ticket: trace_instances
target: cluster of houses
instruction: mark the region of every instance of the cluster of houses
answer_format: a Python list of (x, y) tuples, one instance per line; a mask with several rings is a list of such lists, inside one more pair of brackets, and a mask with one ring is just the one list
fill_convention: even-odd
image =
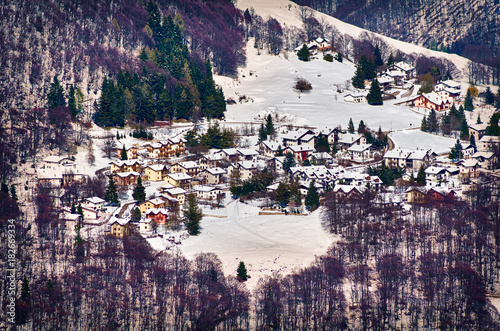
[[(132, 209), (138, 208), (142, 218), (137, 224), (140, 230), (147, 233), (153, 231), (157, 224), (167, 224), (178, 216), (178, 212), (185, 201), (187, 193), (194, 193), (198, 200), (213, 204), (220, 204), (229, 188), (229, 179), (237, 169), (240, 180), (249, 180), (266, 168), (272, 171), (281, 179), (286, 177), (299, 183), (301, 192), (304, 197), (313, 182), (320, 194), (332, 190), (339, 197), (360, 197), (368, 189), (379, 192), (378, 203), (399, 207), (405, 199), (411, 203), (450, 198), (450, 192), (459, 190), (464, 177), (474, 177), (479, 170), (491, 168), (496, 161), (492, 148), (500, 143), (499, 137), (479, 136), (476, 150), (470, 144), (462, 143), (463, 160), (443, 164), (437, 162), (438, 155), (431, 150), (417, 150), (394, 149), (384, 153), (373, 148), (363, 135), (343, 132), (340, 128), (306, 128), (278, 133), (272, 140), (261, 141), (255, 148), (236, 148), (212, 149), (199, 156), (186, 153), (183, 138), (116, 148), (116, 155), (121, 156), (125, 148), (128, 160), (112, 160), (104, 174), (113, 178), (119, 188), (127, 190), (136, 186), (140, 177), (146, 187), (155, 183), (155, 194), (137, 205), (135, 201), (122, 201), (123, 205), (112, 208), (102, 198), (90, 197), (80, 202), (84, 224), (105, 225), (111, 235), (126, 236), (129, 232)], [(380, 178), (363, 173), (365, 163), (373, 160), (378, 153), (388, 167), (395, 166), (405, 168), (408, 175), (417, 173), (423, 166), (428, 184), (425, 188), (408, 189), (405, 197), (385, 196), (382, 188), (383, 184)], [(45, 183), (61, 190), (70, 182), (83, 181), (88, 177), (70, 158), (50, 156), (36, 170), (39, 183)], [(346, 168), (335, 162), (333, 155), (314, 149), (319, 137), (325, 138), (331, 145), (335, 144), (342, 156), (361, 166)], [(296, 165), (285, 171), (286, 154), (292, 155)], [(75, 224), (79, 217), (66, 212), (64, 218), (68, 224)], [(269, 192), (277, 189), (279, 182), (266, 187)], [(62, 199), (58, 206), (67, 207)]]

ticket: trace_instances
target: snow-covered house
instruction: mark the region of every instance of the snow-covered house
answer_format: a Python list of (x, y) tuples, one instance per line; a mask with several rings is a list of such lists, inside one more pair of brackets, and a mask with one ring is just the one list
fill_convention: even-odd
[(438, 111), (442, 111), (450, 108), (453, 103), (453, 99), (447, 96), (442, 96), (434, 92), (430, 92), (432, 93), (423, 94), (409, 100), (405, 102), (408, 106), (412, 106), (424, 108)]
[(166, 206), (165, 200), (161, 198), (155, 198), (143, 202), (139, 204), (139, 208), (142, 214), (144, 214), (148, 209), (152, 209), (154, 208), (158, 209), (161, 208), (165, 208)]
[(147, 209), (145, 212), (146, 220), (153, 221), (157, 224), (165, 224), (168, 220), (168, 215), (170, 211), (169, 209), (165, 208), (150, 208), (152, 209)]
[(212, 185), (217, 185), (222, 183), (223, 179), (223, 177), (226, 173), (227, 172), (223, 169), (218, 167), (214, 168), (210, 168), (203, 170), (200, 174), (200, 175), (203, 179), (203, 183), (205, 184)]
[(127, 236), (129, 233), (128, 225), (130, 220), (128, 219), (124, 219), (116, 217), (112, 217), (109, 222), (110, 228), (110, 234), (114, 236), (121, 237)]
[(371, 158), (372, 156), (373, 147), (372, 144), (361, 144), (359, 145), (353, 145), (347, 149), (348, 152), (352, 160), (360, 160), (364, 161)]
[(180, 162), (173, 165), (170, 169), (170, 173), (174, 174), (175, 173), (183, 173), (188, 175), (192, 177), (196, 177), (198, 174), (200, 169), (199, 164), (193, 161), (183, 161), (185, 162)]
[[(174, 188), (167, 189), (163, 192), (170, 197), (176, 200), (178, 204), (183, 205), (185, 201), (185, 196), (187, 191), (182, 188), (178, 187), (174, 187)], [(170, 201), (166, 201), (167, 205), (171, 206), (173, 201), (174, 204), (176, 202), (172, 200), (167, 198), (166, 198), (162, 194), (162, 198), (164, 198), (164, 200), (168, 200)]]
[(472, 155), (472, 159), (474, 159), (478, 161), (481, 168), (491, 170), (496, 159), (495, 154), (492, 152), (486, 152), (480, 151), (482, 152), (476, 152), (476, 153)]
[(190, 185), (192, 178), (190, 175), (183, 173), (169, 173), (164, 177), (165, 182), (184, 189), (187, 189)]
[(97, 197), (89, 197), (84, 200), (82, 206), (93, 210), (99, 210), (103, 209), (105, 201), (104, 199)]
[(414, 77), (415, 67), (410, 64), (403, 61), (401, 61), (393, 64), (387, 68), (388, 73), (389, 72), (398, 70), (404, 73), (404, 79), (408, 80)]
[(46, 166), (49, 165), (63, 166), (72, 164), (74, 163), (70, 158), (62, 156), (55, 155), (51, 155), (43, 159), (43, 161)]
[(366, 96), (369, 93), (362, 91), (361, 92), (351, 93), (346, 94), (344, 97), (344, 101), (347, 102), (359, 103), (363, 103), (367, 102)]
[(476, 142), (477, 142), (483, 137), (486, 132), (487, 126), (488, 128), (488, 123), (484, 123), (480, 124), (473, 124), (469, 125), (469, 134), (474, 136)]
[(312, 147), (308, 144), (306, 145), (295, 145), (289, 146), (287, 147), (283, 150), (284, 154), (291, 153), (295, 159), (296, 160), (300, 162), (301, 162), (307, 158), (310, 154), (314, 152), (314, 147)]
[(315, 132), (309, 129), (302, 129), (295, 131), (290, 131), (285, 134), (281, 134), (282, 143), (283, 147), (303, 145), (304, 144), (314, 147), (314, 139), (310, 139), (315, 137)]
[(394, 149), (388, 151), (384, 154), (383, 158), (387, 167), (406, 167), (407, 158), (409, 157), (412, 151), (407, 149)]
[(216, 153), (217, 154), (206, 154), (202, 155), (198, 162), (200, 169), (203, 170), (210, 168), (220, 167), (222, 165), (223, 159), (221, 155)]
[(140, 177), (140, 173), (133, 171), (129, 172), (123, 172), (115, 173), (113, 174), (113, 178), (116, 184), (116, 185), (121, 186), (136, 185), (139, 177)]
[(316, 137), (319, 137), (321, 135), (326, 136), (329, 144), (332, 145), (335, 143), (335, 140), (338, 140), (339, 134), (340, 133), (341, 133), (340, 129), (336, 128), (326, 127), (322, 127), (324, 128), (320, 128), (316, 129), (315, 134), (316, 132)]
[[(138, 150), (137, 146), (125, 146), (125, 150), (127, 155), (127, 159), (131, 160), (132, 159), (137, 159), (138, 155)], [(116, 157), (120, 158), (121, 160), (123, 148), (124, 145), (120, 146), (119, 146), (115, 149), (116, 153)]]
[(139, 231), (145, 233), (152, 232), (153, 230), (153, 220), (148, 218), (142, 218), (139, 222)]
[(167, 169), (166, 165), (160, 164), (156, 164), (152, 165), (148, 165), (145, 169), (145, 179), (149, 181), (162, 181), (164, 177), (165, 177), (167, 173)]
[(110, 165), (110, 172), (112, 173), (125, 172), (141, 172), (143, 167), (143, 163), (141, 161), (137, 160), (125, 160), (121, 161), (113, 161), (109, 163)]
[(200, 185), (197, 185), (193, 186), (193, 192), (196, 196), (197, 198), (205, 200), (217, 200), (217, 195), (221, 194), (221, 190), (213, 186)]
[(494, 151), (495, 148), (499, 149), (500, 147), (500, 137), (498, 136), (483, 136), (477, 143), (478, 150), (481, 151), (487, 152)]
[(354, 145), (366, 144), (366, 139), (367, 138), (362, 135), (353, 133), (343, 133), (339, 138), (338, 142), (337, 143), (339, 148), (341, 148), (345, 150)]
[(241, 161), (242, 160), (251, 161), (255, 159), (259, 154), (259, 152), (254, 149), (248, 149), (238, 148), (237, 150), (240, 156)]
[(448, 95), (453, 98), (459, 97), (461, 92), (461, 84), (452, 80), (445, 80), (447, 81), (442, 81), (437, 84), (436, 83), (435, 89), (434, 87), (435, 92), (441, 92), (443, 91), (448, 92)]
[(219, 155), (224, 159), (230, 162), (237, 162), (239, 159), (240, 154), (236, 148), (224, 148), (226, 149), (222, 149), (216, 154)]
[(281, 143), (277, 141), (272, 141), (266, 140), (268, 141), (263, 141), (259, 143), (258, 148), (259, 154), (265, 156), (270, 157), (274, 157), (278, 151), (280, 146), (281, 146)]
[(246, 161), (241, 161), (239, 162), (234, 164), (234, 163), (229, 166), (228, 171), (229, 175), (232, 176), (231, 175), (235, 169), (239, 169), (240, 175), (240, 179), (243, 180), (247, 180), (253, 178), (254, 175), (265, 167), (265, 165), (260, 162)]

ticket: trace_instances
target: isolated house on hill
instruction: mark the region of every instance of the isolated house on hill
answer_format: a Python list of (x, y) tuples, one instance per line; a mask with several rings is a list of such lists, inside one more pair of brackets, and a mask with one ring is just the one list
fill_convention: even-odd
[(407, 101), (406, 102), (407, 106), (411, 106), (425, 108), (432, 110), (438, 111), (442, 111), (450, 108), (453, 103), (452, 99), (448, 97), (439, 95), (435, 91), (427, 94), (423, 94), (416, 97)]

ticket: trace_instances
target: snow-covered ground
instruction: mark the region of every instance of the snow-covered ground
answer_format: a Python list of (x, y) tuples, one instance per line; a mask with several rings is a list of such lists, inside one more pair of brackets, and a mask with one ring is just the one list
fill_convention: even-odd
[(278, 215), (258, 215), (260, 208), (236, 201), (228, 202), (227, 208), (206, 212), (214, 215), (218, 213), (222, 217), (204, 217), (201, 223), (201, 234), (184, 239), (181, 245), (177, 246), (186, 257), (190, 258), (201, 252), (212, 252), (218, 255), (223, 264), (225, 275), (236, 275), (236, 271), (240, 261), (244, 261), (251, 278), (246, 282), (249, 289), (255, 288), (259, 278), (263, 276), (275, 273), (288, 274), (294, 269), (308, 266), (316, 256), (326, 253), (327, 249), (337, 238), (329, 234), (321, 227), (319, 211), (306, 216)]
[(408, 130), (393, 132), (390, 134), (390, 138), (395, 142), (396, 148), (409, 149), (417, 149), (426, 150), (431, 149), (438, 154), (442, 154), (449, 153), (450, 149), (455, 145), (457, 139), (450, 138), (428, 133), (423, 132), (418, 129), (413, 130)]

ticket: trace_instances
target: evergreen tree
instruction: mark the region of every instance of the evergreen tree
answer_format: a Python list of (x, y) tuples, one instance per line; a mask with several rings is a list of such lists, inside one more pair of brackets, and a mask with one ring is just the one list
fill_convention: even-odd
[(352, 134), (355, 131), (353, 121), (351, 117), (348, 124), (348, 128), (347, 131)]
[(370, 80), (374, 79), (376, 76), (376, 68), (374, 62), (372, 58), (367, 59), (364, 55), (362, 55), (360, 61), (361, 69), (363, 73), (364, 78)]
[(109, 179), (108, 186), (105, 193), (105, 201), (112, 203), (119, 203), (117, 188), (114, 180), (113, 177), (110, 177)]
[(307, 194), (305, 198), (305, 206), (311, 211), (313, 211), (318, 208), (320, 203), (319, 196), (314, 180), (310, 183)]
[(131, 220), (135, 222), (139, 222), (141, 219), (141, 213), (139, 208), (138, 207), (134, 207), (136, 208), (132, 209), (131, 216)]
[(276, 196), (275, 198), (282, 208), (287, 206), (290, 200), (290, 192), (289, 187), (286, 183), (280, 182), (276, 191)]
[(423, 166), (424, 165), (421, 165), (417, 174), (416, 182), (421, 185), (425, 185), (426, 183), (426, 177), (425, 170)]
[(427, 122), (428, 130), (431, 132), (437, 132), (438, 130), (438, 122), (436, 113), (434, 109), (431, 109), (430, 113), (428, 117)]
[(242, 261), (240, 261), (239, 266), (237, 270), (237, 278), (241, 280), (241, 281), (245, 281), (248, 279), (247, 270), (244, 262)]
[(391, 53), (393, 52), (391, 52), (387, 62), (387, 66), (390, 66), (394, 64), (395, 63), (393, 54)]
[(297, 53), (299, 60), (304, 61), (309, 61), (309, 55), (310, 57), (309, 51), (306, 45), (304, 44), (301, 49)]
[(377, 79), (373, 79), (369, 92), (367, 96), (367, 100), (368, 104), (373, 105), (382, 105), (383, 103), (382, 98), (382, 94), (379, 83)]
[(360, 120), (358, 127), (357, 133), (358, 132), (360, 134), (364, 134), (364, 133), (366, 129), (366, 127), (363, 120)]
[(284, 155), (281, 145), (281, 143), (278, 147), (276, 154), (276, 156), (282, 156)]
[(470, 136), (470, 143), (474, 148), (475, 153), (477, 151), (476, 140), (475, 142), (475, 137), (472, 133)]
[(127, 152), (125, 146), (124, 144), (121, 152), (121, 160), (128, 160), (128, 157)]
[(352, 79), (352, 83), (353, 87), (360, 89), (364, 89), (365, 88), (364, 79), (365, 79), (360, 66), (358, 64), (355, 74)]
[(469, 131), (468, 127), (467, 122), (464, 118), (462, 121), (461, 128), (460, 138), (463, 139), (465, 139), (469, 137)]
[(16, 188), (13, 184), (10, 187), (10, 194), (13, 200), (17, 202), (18, 200)]
[(77, 208), (77, 214), (79, 214), (80, 215), (82, 219), (84, 219), (84, 215), (82, 206), (81, 205), (80, 203)]
[(451, 80), (453, 79), (449, 70), (448, 68), (445, 75), (443, 78), (443, 80)]
[(311, 161), (310, 163), (309, 159), (306, 159), (302, 162), (302, 166), (306, 166), (304, 167), (308, 166), (311, 166)]
[(285, 172), (287, 172), (291, 169), (290, 168), (295, 166), (296, 164), (296, 162), (292, 154), (293, 153), (287, 152), (285, 156), (285, 159), (283, 163), (283, 168)]
[(54, 109), (60, 106), (66, 107), (66, 102), (64, 94), (64, 90), (60, 84), (58, 80), (57, 76), (54, 76), (49, 92), (47, 96), (48, 102), (47, 106), (51, 109)]
[(72, 203), (70, 211), (71, 214), (75, 214), (77, 213), (75, 204), (73, 203)]
[(199, 222), (201, 221), (202, 217), (202, 212), (197, 203), (196, 196), (192, 193), (187, 194), (185, 203), (183, 209), (184, 219), (184, 223), (190, 235), (195, 235), (199, 234), (200, 230)]
[(4, 180), (1, 184), (1, 192), (3, 192), (7, 194), (9, 194), (9, 188), (6, 182)]
[(468, 91), (467, 89), (467, 93), (464, 102), (464, 109), (469, 111), (473, 111), (474, 109), (472, 96), (469, 89)]
[(482, 121), (480, 117), (480, 115), (479, 113), (477, 119), (476, 124), (482, 124)]
[(267, 140), (267, 132), (265, 128), (263, 123), (261, 123), (261, 125), (259, 129), (259, 135), (258, 133), (259, 138), (259, 142), (261, 142)]
[(449, 158), (453, 160), (457, 160), (462, 158), (463, 157), (462, 146), (459, 140), (457, 139), (455, 146), (452, 148), (449, 154)]
[(75, 120), (77, 115), (78, 115), (78, 110), (77, 106), (75, 93), (75, 89), (73, 85), (71, 85), (70, 88), (68, 96), (68, 108), (71, 114), (72, 119)]
[(488, 86), (485, 92), (485, 103), (489, 105), (493, 105), (495, 101), (495, 97), (491, 90), (489, 86)]
[(266, 125), (265, 130), (266, 128), (266, 133), (268, 136), (272, 136), (275, 132), (274, 124), (272, 118), (271, 114), (268, 114), (267, 118), (266, 119)]
[(139, 176), (136, 187), (134, 188), (133, 193), (133, 197), (135, 201), (141, 202), (145, 201), (146, 197), (145, 187), (143, 186), (141, 177)]
[(343, 58), (340, 52), (338, 52), (335, 57), (335, 60), (342, 63), (343, 62)]
[(382, 59), (380, 50), (378, 46), (379, 45), (376, 45), (374, 51), (373, 56), (374, 54), (374, 63), (376, 67), (380, 67), (380, 66), (384, 65), (384, 63)]
[(324, 152), (328, 153), (330, 152), (330, 148), (329, 144), (328, 139), (325, 135), (321, 134), (319, 134), (315, 142), (314, 147), (318, 152)]
[(293, 181), (289, 186), (290, 196), (291, 201), (293, 201), (297, 207), (302, 205), (302, 196), (300, 190), (300, 185), (297, 181)]

